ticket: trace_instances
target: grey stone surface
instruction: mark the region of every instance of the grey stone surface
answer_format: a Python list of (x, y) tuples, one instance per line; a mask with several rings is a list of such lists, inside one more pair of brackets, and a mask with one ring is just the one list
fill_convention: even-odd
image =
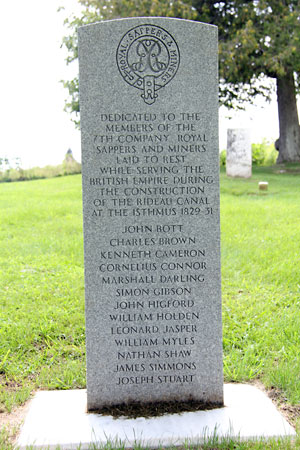
[(132, 18), (89, 25), (79, 29), (80, 96), (82, 147), (87, 357), (88, 410), (125, 402), (147, 402), (191, 399), (219, 404), (223, 402), (219, 208), (217, 28), (196, 22), (163, 18)]
[(251, 138), (250, 130), (245, 128), (241, 128), (237, 129), (227, 129), (227, 141), (226, 164), (226, 172), (227, 176), (236, 177), (248, 178), (252, 176), (252, 161)]

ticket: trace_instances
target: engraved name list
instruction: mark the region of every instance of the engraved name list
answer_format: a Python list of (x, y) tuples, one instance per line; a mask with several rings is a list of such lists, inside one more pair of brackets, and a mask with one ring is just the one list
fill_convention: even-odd
[[(209, 137), (203, 126), (200, 113), (144, 113), (100, 114), (101, 125), (94, 137), (94, 154), (104, 162), (107, 155), (111, 156), (109, 165), (99, 167), (89, 181), (95, 192), (90, 212), (92, 217), (122, 218), (126, 217), (146, 219), (140, 223), (125, 225), (118, 234), (112, 233), (108, 242), (108, 250), (99, 252), (99, 277), (102, 284), (112, 286), (115, 293), (115, 300), (107, 314), (111, 322), (112, 353), (115, 357), (114, 371), (116, 384), (175, 383), (193, 383), (198, 364), (193, 359), (193, 348), (201, 311), (195, 307), (195, 302), (192, 297), (204, 282), (207, 265), (206, 248), (200, 237), (191, 236), (187, 226), (181, 220), (182, 216), (204, 216), (214, 214), (208, 186), (214, 182), (213, 176), (205, 170), (205, 164), (194, 165), (194, 153), (200, 155), (209, 150)], [(174, 350), (178, 346), (183, 346), (185, 350)], [(150, 218), (155, 218), (155, 223), (151, 224)], [(160, 223), (159, 218), (169, 218)], [(149, 347), (146, 351), (139, 347)]]
[[(80, 88), (82, 142), (85, 273), (88, 408), (92, 410), (107, 405), (126, 403), (193, 399), (218, 404), (222, 403), (222, 366), (219, 235), (219, 197), (217, 133), (217, 82), (216, 71), (217, 63), (215, 27), (172, 19), (143, 18), (114, 21), (82, 27), (79, 34)], [(195, 101), (194, 88), (188, 74), (201, 72), (189, 54), (203, 40), (203, 56), (201, 66), (205, 63), (210, 32), (215, 54), (212, 60), (208, 55), (200, 85), (202, 102)]]

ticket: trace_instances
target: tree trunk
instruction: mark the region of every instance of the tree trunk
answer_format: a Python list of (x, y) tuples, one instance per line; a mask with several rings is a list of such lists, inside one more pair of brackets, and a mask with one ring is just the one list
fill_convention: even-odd
[(284, 77), (277, 78), (277, 94), (278, 104), (279, 126), (280, 136), (276, 144), (276, 148), (279, 152), (277, 163), (287, 162), (300, 161), (300, 129), (297, 108), (294, 77), (292, 71), (287, 73)]

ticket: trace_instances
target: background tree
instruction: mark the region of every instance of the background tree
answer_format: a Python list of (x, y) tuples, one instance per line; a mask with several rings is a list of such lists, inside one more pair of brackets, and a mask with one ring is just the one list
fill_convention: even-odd
[[(196, 20), (197, 15), (196, 9), (192, 8), (190, 0), (183, 1), (179, 0), (174, 0), (171, 2), (168, 0), (77, 0), (83, 7), (80, 17), (72, 16), (66, 19), (64, 23), (70, 33), (64, 37), (62, 44), (68, 50), (68, 56), (65, 61), (69, 64), (78, 58), (78, 52), (77, 31), (78, 27), (87, 24), (117, 18), (144, 16), (143, 17), (153, 16), (168, 17), (176, 17), (185, 19)], [(71, 80), (62, 81), (64, 86), (68, 90), (69, 98), (65, 104), (65, 111), (71, 113), (73, 121), (78, 128), (79, 124), (79, 101), (78, 76)]]
[[(300, 0), (235, 0), (223, 1), (189, 0), (183, 1), (155, 0), (79, 0), (83, 7), (81, 18), (73, 17), (65, 21), (71, 33), (62, 40), (69, 52), (68, 63), (77, 58), (77, 26), (101, 20), (124, 17), (145, 16), (156, 16), (175, 17), (196, 20), (219, 26), (220, 94), (220, 102), (229, 108), (236, 107), (242, 103), (251, 101), (255, 96), (260, 94), (269, 99), (271, 91), (267, 81), (268, 77), (276, 80), (280, 137), (277, 142), (279, 153), (277, 162), (300, 161), (300, 131), (296, 99), (300, 81)], [(79, 112), (78, 93), (78, 79), (64, 82), (69, 91), (70, 99), (66, 104), (66, 111)]]
[[(261, 93), (268, 96), (265, 84), (267, 76), (276, 80), (280, 137), (276, 143), (279, 154), (277, 162), (300, 161), (300, 131), (296, 99), (296, 95), (299, 90), (300, 58), (300, 0), (257, 0), (255, 1), (239, 1), (214, 3), (214, 7), (218, 9), (214, 23), (219, 20), (220, 26), (220, 72), (225, 103), (229, 101), (229, 106), (233, 99), (242, 100), (245, 96), (245, 88), (249, 90), (246, 98)], [(201, 16), (205, 2), (194, 1), (194, 5)], [(228, 88), (227, 99), (225, 93)], [(210, 19), (214, 19), (213, 13)]]

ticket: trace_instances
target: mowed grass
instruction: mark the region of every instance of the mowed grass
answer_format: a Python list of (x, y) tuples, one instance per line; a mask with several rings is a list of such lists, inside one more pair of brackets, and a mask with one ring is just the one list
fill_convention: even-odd
[(83, 241), (82, 233), (81, 184), (80, 175), (53, 179), (15, 183), (0, 184), (1, 235), (0, 268), (0, 305), (1, 309), (0, 324), (0, 408), (10, 411), (13, 406), (24, 401), (28, 396), (30, 391), (37, 388), (66, 389), (73, 387), (85, 387), (85, 378), (84, 343), (85, 339), (84, 316)]
[[(82, 216), (80, 175), (52, 179), (0, 184), (0, 247), (0, 411), (9, 411), (26, 400), (34, 389), (65, 389), (85, 387), (85, 339)], [(256, 168), (251, 179), (229, 179), (221, 172), (221, 212), (224, 368), (225, 381), (243, 382), (259, 378), (266, 386), (280, 389), (283, 399), (293, 405), (300, 403), (300, 212), (300, 165), (286, 168)], [(269, 181), (268, 193), (258, 193), (258, 181)], [(237, 447), (233, 445), (219, 448), (284, 448), (275, 446)]]
[[(300, 403), (300, 222), (300, 172), (293, 165), (289, 172), (277, 173), (279, 169), (257, 168), (252, 178), (248, 180), (228, 179), (225, 174), (221, 174), (221, 217), (223, 312), (224, 354), (224, 371), (226, 381), (244, 381), (260, 378), (267, 387), (273, 386), (279, 388), (288, 401), (293, 404)], [(269, 189), (267, 193), (258, 193), (258, 181), (269, 181)]]

